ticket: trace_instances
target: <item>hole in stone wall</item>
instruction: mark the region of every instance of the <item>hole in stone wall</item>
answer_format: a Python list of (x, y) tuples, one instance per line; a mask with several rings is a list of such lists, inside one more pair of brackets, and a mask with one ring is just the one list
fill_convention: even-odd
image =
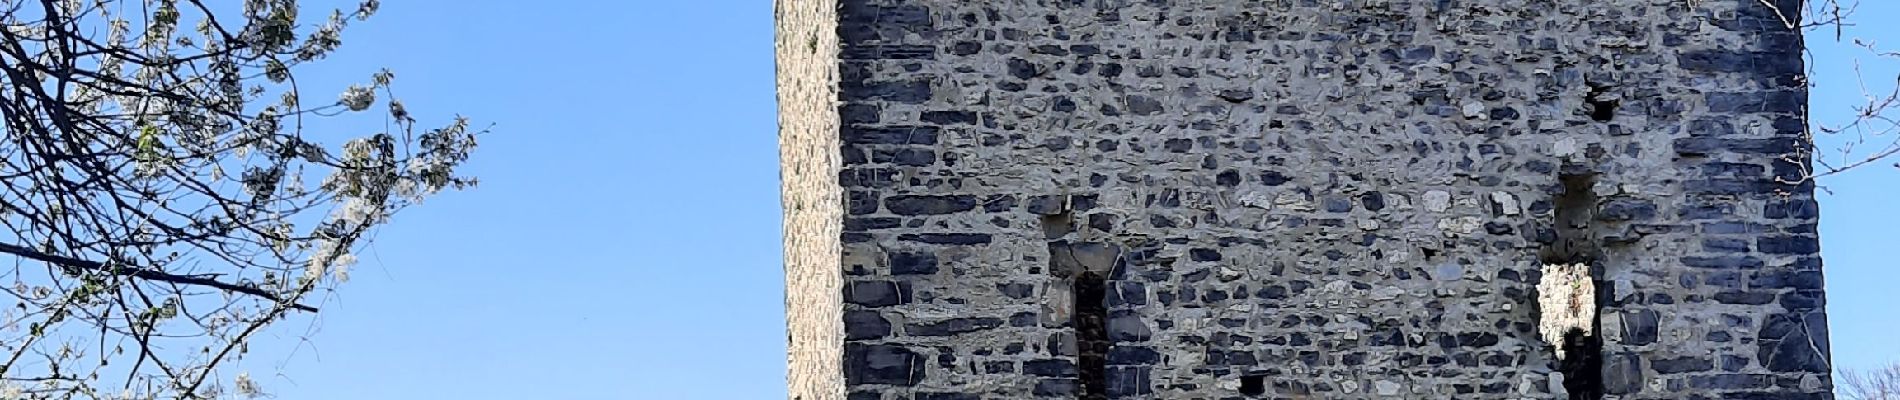
[(1239, 390), (1241, 394), (1251, 396), (1261, 395), (1265, 393), (1265, 375), (1250, 375), (1241, 376), (1241, 385)]
[(1537, 286), (1538, 298), (1538, 329), (1544, 340), (1554, 346), (1559, 360), (1557, 368), (1563, 376), (1563, 386), (1571, 400), (1596, 400), (1602, 398), (1602, 342), (1597, 314), (1605, 302), (1607, 293), (1597, 290), (1602, 272), (1596, 262), (1600, 253), (1592, 233), (1594, 215), (1598, 200), (1593, 190), (1595, 179), (1594, 174), (1565, 174), (1558, 177), (1562, 187), (1554, 200), (1553, 222), (1556, 239), (1540, 250), (1542, 276)]
[(1612, 99), (1605, 99), (1604, 97), (1609, 88), (1608, 86), (1593, 84), (1589, 84), (1590, 90), (1585, 102), (1590, 105), (1590, 114), (1593, 120), (1601, 122), (1608, 122), (1612, 120), (1615, 114), (1617, 108), (1620, 104), (1620, 100)]

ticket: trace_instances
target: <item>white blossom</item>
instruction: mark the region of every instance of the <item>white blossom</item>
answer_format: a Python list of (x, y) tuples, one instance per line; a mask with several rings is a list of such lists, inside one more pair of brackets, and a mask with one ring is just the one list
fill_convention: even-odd
[(261, 396), (262, 392), (256, 383), (252, 380), (247, 372), (239, 372), (236, 377), (235, 382), (235, 390), (238, 395), (248, 398), (255, 398)]
[(375, 99), (375, 95), (372, 88), (355, 85), (351, 85), (340, 97), (338, 102), (353, 111), (361, 111), (366, 109), (374, 103)]

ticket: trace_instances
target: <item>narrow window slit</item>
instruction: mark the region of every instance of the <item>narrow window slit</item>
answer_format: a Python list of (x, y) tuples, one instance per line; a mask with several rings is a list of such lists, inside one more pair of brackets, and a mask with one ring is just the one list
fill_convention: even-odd
[(1076, 296), (1074, 318), (1078, 348), (1079, 379), (1082, 390), (1081, 400), (1107, 399), (1107, 355), (1112, 345), (1108, 335), (1107, 322), (1108, 317), (1107, 302), (1107, 281), (1104, 276), (1092, 271), (1083, 273), (1073, 280), (1074, 292)]
[(1600, 400), (1603, 394), (1602, 375), (1603, 343), (1600, 335), (1598, 314), (1607, 299), (1607, 292), (1597, 290), (1601, 282), (1600, 251), (1593, 233), (1595, 212), (1598, 199), (1592, 189), (1595, 183), (1593, 174), (1565, 174), (1558, 177), (1563, 187), (1554, 200), (1554, 217), (1552, 222), (1556, 238), (1540, 250), (1542, 276), (1538, 285), (1539, 331), (1544, 340), (1553, 346), (1558, 359), (1558, 371), (1563, 375), (1563, 385), (1570, 400)]
[(1108, 357), (1113, 345), (1108, 330), (1110, 278), (1116, 265), (1121, 262), (1121, 247), (1108, 244), (1063, 240), (1074, 229), (1072, 212), (1064, 210), (1041, 218), (1041, 228), (1048, 239), (1049, 259), (1049, 272), (1057, 281), (1053, 283), (1059, 287), (1045, 303), (1045, 311), (1053, 315), (1067, 315), (1067, 328), (1071, 330), (1074, 338), (1077, 373), (1078, 398), (1086, 400), (1106, 400), (1108, 396)]

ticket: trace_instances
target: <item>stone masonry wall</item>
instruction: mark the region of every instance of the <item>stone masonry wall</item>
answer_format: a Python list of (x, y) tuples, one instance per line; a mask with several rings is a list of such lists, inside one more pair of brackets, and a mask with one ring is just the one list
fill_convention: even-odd
[[(1430, 399), (1828, 399), (1828, 350), (1812, 186), (1783, 182), (1801, 176), (1806, 95), (1800, 37), (1774, 9), (1799, 10), (1791, 0), (780, 0), (782, 134), (785, 147), (792, 397), (810, 400), (1385, 398)], [(1594, 323), (1560, 344), (1546, 341), (1537, 288), (1546, 265), (1579, 263), (1591, 278), (1568, 307), (1589, 307)], [(787, 51), (796, 30), (830, 24), (835, 17), (836, 38), (814, 35), (821, 56)], [(836, 103), (817, 92), (833, 82), (812, 63), (836, 61)]]
[(838, 16), (835, 5), (819, 1), (779, 0), (774, 3), (779, 116), (782, 198), (784, 213), (784, 251), (788, 337), (788, 398), (804, 400), (841, 399), (845, 394), (841, 365), (843, 332), (842, 283), (840, 264), (843, 190), (835, 180), (842, 164), (838, 154), (840, 123), (838, 116)]

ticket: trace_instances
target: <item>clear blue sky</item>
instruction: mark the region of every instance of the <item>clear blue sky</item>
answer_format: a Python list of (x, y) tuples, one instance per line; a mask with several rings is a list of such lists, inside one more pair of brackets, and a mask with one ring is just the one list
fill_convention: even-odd
[[(353, 28), (340, 53), (304, 74), (306, 88), (341, 87), (385, 66), (397, 72), (396, 90), (424, 121), (443, 121), (452, 112), (497, 125), (469, 168), (484, 181), (477, 191), (447, 194), (397, 217), (316, 324), (280, 324), (244, 364), (280, 400), (363, 399), (784, 399), (782, 291), (770, 0), (564, 1), (390, 1), (378, 16)], [(1900, 170), (1885, 168), (1847, 174), (1825, 182), (1836, 191), (1823, 197), (1823, 230), (1836, 365), (1862, 368), (1900, 355), (1892, 332), (1900, 332), (1900, 271), (1893, 267), (1900, 215), (1890, 208), (1900, 196)], [(1818, 35), (1809, 40), (1820, 52), (1814, 104), (1816, 121), (1837, 120), (1857, 95), (1842, 47)], [(1900, 16), (1900, 4), (1871, 0), (1862, 9), (1876, 29), (1859, 33), (1900, 42), (1900, 30), (1876, 18)], [(1898, 62), (1868, 73), (1874, 83), (1891, 86)], [(308, 325), (311, 342), (290, 354)]]

